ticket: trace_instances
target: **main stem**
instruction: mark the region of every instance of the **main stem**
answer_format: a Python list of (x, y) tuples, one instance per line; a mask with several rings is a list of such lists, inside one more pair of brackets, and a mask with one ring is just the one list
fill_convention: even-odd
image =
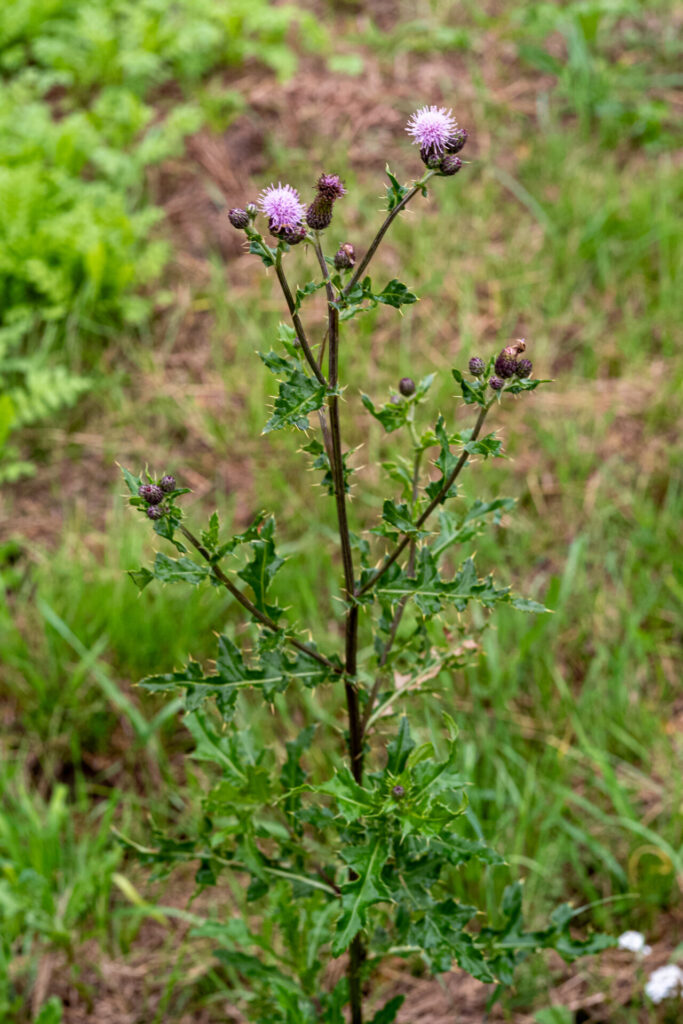
[[(347, 706), (349, 733), (348, 743), (352, 774), (357, 784), (362, 785), (363, 773), (363, 743), (360, 710), (355, 678), (357, 673), (358, 607), (354, 600), (355, 579), (350, 534), (348, 522), (339, 412), (339, 398), (335, 393), (328, 398), (330, 435), (332, 454), (331, 463), (341, 547), (347, 608), (345, 622), (345, 693)], [(359, 932), (353, 939), (349, 951), (348, 976), (351, 1024), (363, 1024), (362, 993), (362, 966), (367, 954), (362, 937)], [(325, 278), (328, 302), (329, 363), (328, 375), (330, 388), (336, 390), (338, 385), (339, 333), (339, 313), (333, 305), (334, 295), (319, 239), (316, 236), (316, 252)]]

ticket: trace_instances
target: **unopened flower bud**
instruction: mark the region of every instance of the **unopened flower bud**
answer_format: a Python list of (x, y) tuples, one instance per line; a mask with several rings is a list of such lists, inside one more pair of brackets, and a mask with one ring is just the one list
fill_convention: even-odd
[(401, 799), (405, 794), (405, 790), (402, 785), (398, 784), (398, 785), (394, 786), (392, 790), (392, 794), (395, 799)]
[(517, 376), (522, 379), (530, 377), (533, 369), (533, 363), (528, 359), (523, 359), (518, 361), (516, 369)]
[(398, 387), (400, 394), (406, 397), (412, 396), (416, 390), (416, 386), (414, 380), (408, 376), (400, 380)]
[(448, 154), (442, 158), (438, 166), (441, 175), (446, 176), (451, 176), (457, 173), (462, 168), (462, 162), (459, 157), (451, 154)]
[(332, 219), (333, 205), (333, 201), (321, 193), (309, 206), (306, 215), (306, 220), (311, 229), (319, 231), (328, 227)]
[(175, 478), (171, 475), (164, 475), (159, 482), (159, 486), (164, 492), (168, 493), (176, 489), (176, 482)]
[(455, 154), (461, 151), (466, 143), (468, 138), (468, 131), (464, 128), (458, 127), (455, 130), (449, 140), (446, 142), (445, 147), (446, 153), (451, 154)]
[(344, 243), (335, 254), (334, 259), (334, 265), (337, 270), (349, 269), (353, 267), (355, 263), (355, 250), (353, 245), (349, 243)]
[(439, 167), (442, 160), (443, 154), (432, 146), (420, 148), (420, 155), (423, 162), (429, 169), (436, 169)]
[(151, 520), (158, 520), (162, 518), (165, 512), (157, 505), (150, 505), (146, 510), (147, 517)]
[(229, 221), (236, 229), (243, 230), (248, 226), (250, 218), (248, 212), (239, 208), (234, 208), (229, 210), (228, 217)]
[(495, 376), (490, 378), (489, 385), (493, 390), (498, 391), (502, 390), (505, 382), (501, 379)]
[(258, 212), (258, 208), (255, 203), (250, 203), (246, 205), (246, 211), (251, 221), (257, 216)]
[(158, 505), (164, 498), (164, 492), (159, 486), (151, 484), (147, 484), (145, 485), (141, 485), (138, 491), (138, 495), (143, 498), (148, 505)]
[(516, 374), (517, 366), (516, 359), (504, 349), (498, 356), (495, 362), (495, 370), (499, 377), (507, 379), (512, 377)]
[(472, 357), (469, 362), (469, 371), (475, 376), (482, 376), (485, 371), (485, 363), (480, 357)]
[(285, 242), (291, 246), (298, 244), (306, 238), (306, 230), (305, 225), (301, 224), (290, 226), (284, 226), (278, 229), (271, 223), (269, 230), (273, 236)]

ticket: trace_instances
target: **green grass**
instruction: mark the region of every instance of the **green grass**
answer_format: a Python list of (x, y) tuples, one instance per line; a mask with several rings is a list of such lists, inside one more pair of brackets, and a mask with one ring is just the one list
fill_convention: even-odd
[[(486, 355), (520, 333), (526, 336), (535, 366), (556, 383), (498, 419), (509, 461), (475, 466), (463, 486), (466, 494), (513, 495), (517, 512), (476, 546), (482, 568), (547, 604), (554, 614), (532, 619), (504, 610), (460, 676), (440, 678), (436, 693), (424, 697), (425, 733), (442, 742), (442, 711), (460, 724), (463, 773), (473, 780), (467, 826), (510, 852), (510, 874), (525, 878), (527, 903), (539, 920), (551, 903), (596, 904), (585, 913), (595, 926), (667, 936), (667, 915), (679, 907), (683, 847), (677, 697), (677, 637), (681, 634), (680, 522), (683, 516), (676, 425), (681, 376), (675, 315), (680, 294), (680, 181), (671, 151), (672, 118), (663, 94), (676, 85), (674, 44), (663, 3), (644, 19), (639, 5), (626, 4), (610, 15), (605, 4), (509, 7), (501, 19), (472, 5), (422, 4), (391, 31), (345, 24), (338, 50), (379, 60), (388, 75), (406, 53), (424, 58), (456, 47), (476, 89), (472, 162), (455, 178), (437, 182), (423, 217), (414, 212), (393, 228), (385, 253), (372, 265), (378, 283), (398, 274), (423, 300), (400, 319), (389, 309), (353, 322), (343, 341), (345, 439), (369, 487), (352, 505), (356, 529), (375, 524), (382, 460), (390, 449), (363, 412), (358, 392), (382, 399), (402, 376), (441, 371), (429, 410), (465, 426), (469, 413), (456, 401), (448, 368), (475, 353)], [(211, 656), (212, 634), (240, 617), (213, 591), (149, 588), (139, 595), (124, 573), (154, 553), (145, 523), (124, 513), (112, 467), (112, 512), (101, 530), (69, 516), (57, 551), (7, 550), (2, 564), (1, 657), (10, 710), (10, 781), (4, 784), (20, 822), (27, 818), (32, 869), (54, 877), (48, 859), (68, 859), (65, 884), (109, 847), (103, 823), (114, 813), (117, 823), (144, 841), (146, 810), (165, 823), (197, 814), (203, 774), (179, 756), (191, 746), (175, 709), (136, 693), (129, 683), (152, 671)], [(246, 492), (215, 496), (228, 524), (265, 505), (275, 509), (288, 558), (276, 588), (292, 617), (310, 625), (329, 649), (338, 643), (339, 562), (333, 554), (334, 508), (304, 469), (303, 436), (258, 435), (268, 415), (272, 378), (254, 354), (269, 347), (281, 315), (272, 277), (215, 261), (206, 287), (192, 295), (197, 306), (213, 310), (210, 338), (203, 341), (211, 383), (224, 388), (226, 401), (206, 407), (189, 394), (165, 398), (166, 364), (174, 336), (133, 356), (141, 380), (126, 399), (103, 397), (105, 421), (138, 439), (149, 437), (155, 460), (181, 478), (203, 436), (202, 460), (243, 466)], [(328, 249), (349, 238), (360, 248), (378, 219), (379, 175), (387, 154), (376, 152), (376, 174), (348, 165), (346, 138), (312, 140), (354, 195), (339, 203)], [(483, 82), (479, 65), (485, 31), (517, 48), (512, 74), (534, 82), (535, 111), (515, 108)], [(226, 978), (208, 966), (201, 951), (186, 954), (205, 969), (195, 991), (178, 979), (169, 949), (166, 1019), (225, 997)], [(279, 744), (306, 721), (308, 694), (297, 707), (278, 699), (276, 715), (249, 701), (239, 713), (268, 743)], [(313, 176), (306, 154), (272, 136), (270, 164), (254, 188), (279, 177), (305, 189)], [(7, 998), (25, 1009), (40, 952), (56, 942), (52, 909), (28, 950), (17, 948), (18, 911), (11, 917), (13, 952), (25, 954), (28, 967)], [(68, 918), (71, 942), (93, 933), (106, 946), (108, 882), (103, 878), (92, 913), (79, 908)], [(494, 907), (504, 872), (477, 881), (465, 871), (453, 882)], [(13, 830), (0, 836), (4, 883), (25, 855)], [(42, 750), (41, 793), (19, 780), (32, 748)], [(195, 72), (179, 72), (178, 57), (155, 50), (164, 74), (180, 73), (191, 101), (196, 95)], [(89, 63), (67, 45), (77, 97), (87, 92)], [(388, 155), (394, 171), (416, 174), (415, 154), (403, 141)], [(52, 822), (54, 801), (72, 800), (78, 823), (70, 833)], [(542, 1005), (547, 976), (537, 967), (519, 992)], [(70, 329), (81, 330), (90, 317), (78, 296), (66, 295)], [(310, 256), (294, 251), (292, 281), (304, 284), (316, 271)], [(339, 695), (325, 692), (326, 728), (335, 736)], [(159, 780), (181, 783), (170, 799)], [(155, 397), (143, 403), (147, 381), (155, 381)], [(195, 505), (198, 523), (214, 497)], [(567, 48), (559, 67), (553, 38)]]

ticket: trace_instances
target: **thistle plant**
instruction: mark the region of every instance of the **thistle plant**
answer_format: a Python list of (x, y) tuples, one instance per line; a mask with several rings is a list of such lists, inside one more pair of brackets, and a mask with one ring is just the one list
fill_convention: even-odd
[[(461, 557), (471, 540), (513, 508), (509, 498), (465, 500), (459, 478), (478, 461), (502, 456), (502, 440), (484, 428), (508, 403), (546, 383), (535, 377), (522, 340), (490, 355), (471, 353), (466, 369), (451, 371), (461, 399), (442, 416), (428, 412), (433, 373), (417, 381), (405, 376), (386, 403), (362, 394), (360, 403), (344, 389), (344, 368), (353, 357), (353, 335), (341, 329), (379, 303), (399, 311), (417, 296), (397, 278), (377, 288), (367, 271), (393, 220), (432, 184), (459, 171), (467, 133), (443, 107), (417, 110), (407, 125), (426, 169), (411, 185), (401, 185), (387, 166), (386, 216), (367, 249), (337, 237), (329, 244), (336, 203), (349, 201), (344, 184), (335, 173), (321, 173), (308, 203), (291, 184), (270, 185), (254, 203), (229, 211), (230, 221), (277, 280), (287, 311), (275, 348), (259, 355), (278, 385), (265, 433), (288, 429), (303, 432), (306, 453), (335, 506), (341, 569), (338, 595), (343, 641), (337, 650), (321, 645), (272, 598), (272, 584), (285, 562), (277, 553), (275, 518), (263, 511), (240, 533), (224, 537), (217, 512), (199, 533), (190, 526), (180, 500), (187, 491), (171, 477), (125, 475), (133, 506), (152, 521), (154, 532), (176, 551), (158, 552), (153, 565), (130, 572), (140, 589), (155, 581), (225, 589), (243, 611), (249, 626), (238, 635), (219, 635), (214, 666), (207, 670), (196, 661), (141, 681), (147, 692), (185, 694), (185, 723), (195, 739), (194, 757), (213, 764), (213, 781), (194, 832), (177, 837), (155, 832), (153, 845), (130, 846), (161, 872), (180, 862), (197, 861), (197, 886), (215, 886), (226, 871), (245, 881), (249, 913), (241, 920), (209, 920), (194, 931), (216, 942), (216, 954), (243, 992), (245, 1015), (253, 1022), (391, 1023), (400, 1009), (401, 996), (377, 1007), (376, 984), (384, 957), (418, 958), (435, 974), (456, 965), (490, 986), (493, 1001), (512, 980), (516, 964), (536, 950), (552, 947), (568, 960), (611, 944), (604, 935), (574, 936), (575, 911), (567, 904), (556, 909), (542, 930), (524, 927), (521, 883), (507, 886), (498, 911), (488, 922), (477, 907), (456, 898), (457, 868), (506, 871), (504, 857), (465, 829), (466, 785), (458, 766), (457, 730), (453, 719), (443, 711), (441, 756), (433, 743), (418, 743), (405, 711), (415, 714), (415, 691), (440, 690), (447, 708), (450, 682), (478, 646), (469, 606), (478, 604), (487, 620), (502, 603), (535, 615), (545, 608), (478, 573), (473, 556)], [(350, 489), (360, 486), (343, 440), (342, 397), (345, 416), (374, 416), (387, 434), (406, 439), (383, 467), (387, 496), (374, 520), (359, 523), (349, 504)], [(307, 702), (320, 717), (281, 744), (265, 748), (252, 727), (248, 690), (271, 706), (285, 694), (296, 705), (302, 688), (342, 694), (346, 720), (338, 730), (331, 728), (320, 699)], [(310, 282), (292, 289), (286, 267), (291, 247), (304, 244), (316, 272)], [(304, 305), (320, 290), (326, 295), (326, 321), (313, 331), (304, 318)], [(328, 971), (330, 959), (344, 956), (344, 974)]]

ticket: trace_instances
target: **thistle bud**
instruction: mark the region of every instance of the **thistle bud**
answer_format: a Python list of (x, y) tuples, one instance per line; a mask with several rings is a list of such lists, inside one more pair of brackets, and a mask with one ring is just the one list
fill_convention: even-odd
[(339, 248), (334, 257), (334, 265), (337, 270), (351, 269), (355, 263), (355, 250), (352, 244), (346, 243)]
[(162, 518), (165, 512), (157, 505), (150, 505), (146, 510), (147, 517), (151, 520), (158, 520)]
[(446, 153), (451, 154), (455, 154), (461, 151), (466, 143), (468, 138), (468, 133), (466, 129), (458, 127), (455, 130), (445, 146)]
[(469, 362), (469, 372), (475, 376), (482, 376), (485, 371), (485, 363), (480, 357), (472, 357)]
[(234, 208), (230, 210), (229, 209), (228, 218), (233, 227), (237, 229), (242, 230), (248, 226), (250, 218), (248, 212), (239, 208)]
[(533, 363), (528, 359), (523, 359), (518, 361), (516, 369), (517, 376), (522, 379), (530, 377), (533, 369)]
[(420, 148), (420, 155), (423, 162), (428, 168), (433, 170), (438, 168), (441, 163), (443, 154), (432, 146)]
[(517, 363), (515, 358), (507, 350), (503, 350), (498, 356), (495, 362), (495, 370), (499, 377), (507, 379), (513, 377), (517, 370)]
[(328, 227), (332, 219), (333, 205), (333, 201), (320, 193), (313, 202), (309, 205), (306, 215), (306, 220), (311, 229), (319, 231)]
[(251, 221), (256, 217), (258, 212), (258, 208), (255, 203), (249, 203), (246, 207), (246, 212)]
[(410, 397), (416, 392), (416, 386), (414, 380), (408, 376), (400, 380), (398, 387), (400, 394), (405, 397)]
[(503, 389), (505, 382), (501, 379), (495, 376), (490, 378), (489, 382), (489, 386), (495, 391), (499, 391)]
[(443, 157), (438, 165), (441, 176), (451, 176), (457, 173), (462, 168), (462, 162), (456, 155), (448, 154)]
[(405, 794), (405, 790), (402, 785), (398, 784), (398, 785), (394, 786), (392, 790), (392, 794), (397, 800), (402, 798)]
[(306, 227), (302, 224), (298, 224), (290, 226), (286, 225), (281, 228), (277, 228), (271, 223), (268, 228), (273, 236), (285, 242), (291, 246), (298, 244), (306, 238)]
[(159, 486), (150, 484), (141, 485), (138, 491), (138, 495), (143, 498), (148, 505), (158, 505), (164, 498), (164, 492)]
[(176, 482), (175, 478), (171, 475), (164, 475), (159, 482), (159, 486), (164, 492), (168, 493), (176, 489)]

